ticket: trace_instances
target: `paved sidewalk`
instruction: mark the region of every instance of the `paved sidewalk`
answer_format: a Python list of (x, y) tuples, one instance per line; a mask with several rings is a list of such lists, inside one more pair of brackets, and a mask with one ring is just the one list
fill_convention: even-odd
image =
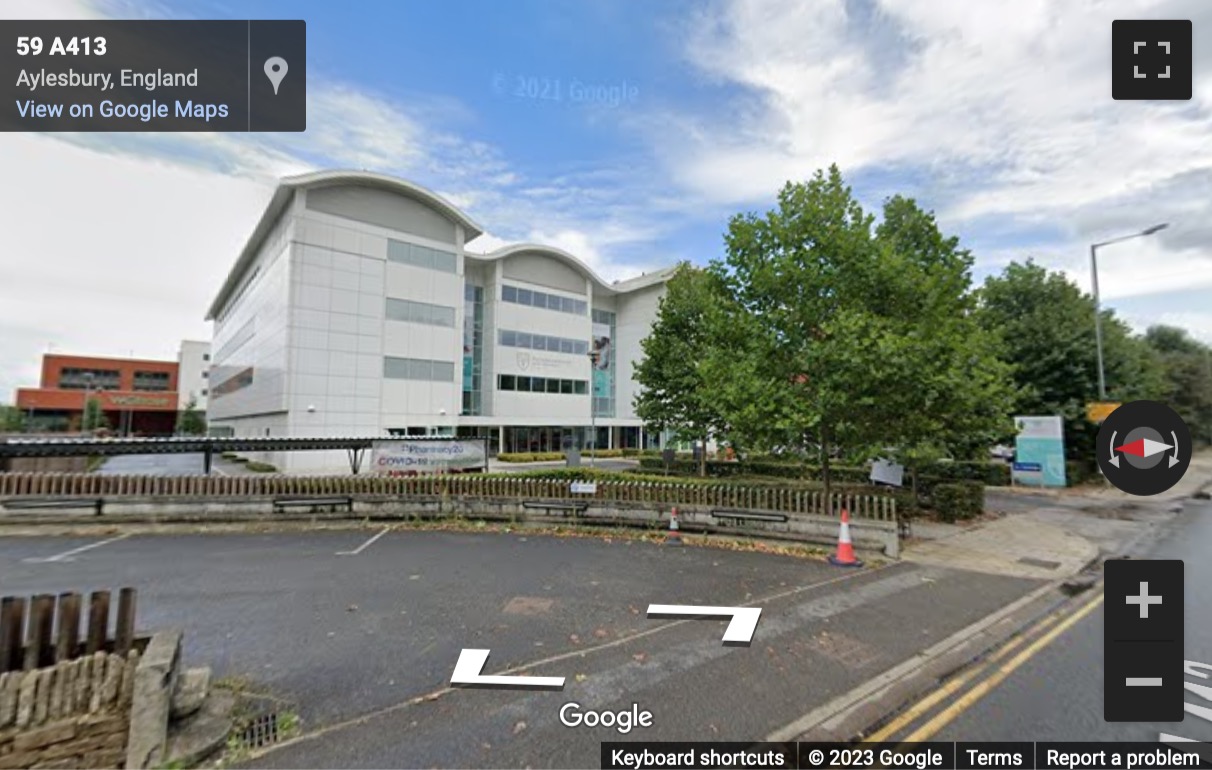
[[(956, 526), (949, 535), (942, 528), (949, 525), (934, 525), (926, 531), (937, 536), (933, 539), (917, 538), (906, 543), (902, 553), (903, 560), (914, 563), (952, 568), (999, 575), (1046, 579), (1057, 579), (1077, 574), (1099, 555), (1100, 548), (1088, 539), (1029, 515), (1015, 515), (964, 528)], [(915, 534), (921, 525), (915, 523)]]

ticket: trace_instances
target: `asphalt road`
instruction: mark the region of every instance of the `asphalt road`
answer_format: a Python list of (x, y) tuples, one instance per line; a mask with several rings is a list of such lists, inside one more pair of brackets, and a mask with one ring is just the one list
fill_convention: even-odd
[[(1201, 741), (1212, 741), (1212, 722), (1189, 712), (1182, 723), (1110, 723), (1103, 721), (1103, 603), (1093, 609), (1015, 667), (1009, 667), (1017, 653), (979, 670), (971, 680), (947, 699), (896, 731), (876, 738), (907, 740), (980, 741), (1139, 741), (1157, 743), (1161, 732)], [(1212, 504), (1190, 500), (1162, 537), (1142, 547), (1134, 556), (1144, 558), (1185, 560), (1185, 652), (1187, 661), (1212, 665), (1212, 516)], [(1212, 674), (1207, 680), (1188, 671), (1187, 682), (1212, 687)], [(1186, 702), (1208, 708), (1212, 703), (1189, 691)]]
[[(134, 586), (138, 589), (140, 629), (185, 628), (185, 665), (211, 665), (217, 677), (238, 676), (294, 705), (307, 736), (249, 762), (254, 767), (598, 767), (600, 741), (621, 738), (617, 731), (562, 726), (557, 712), (567, 703), (615, 711), (635, 705), (653, 713), (653, 727), (621, 736), (622, 740), (748, 740), (762, 737), (1036, 588), (1039, 582), (901, 563), (877, 569), (851, 570), (787, 556), (599, 538), (561, 538), (522, 533), (464, 533), (371, 529), (263, 534), (151, 535), (80, 538), (16, 537), (0, 538), (0, 584), (7, 595)], [(563, 692), (445, 689), (463, 648), (492, 650), (484, 674), (519, 667), (531, 675), (567, 677)], [(725, 621), (647, 619), (649, 603), (762, 607), (752, 646), (725, 646), (721, 639)]]

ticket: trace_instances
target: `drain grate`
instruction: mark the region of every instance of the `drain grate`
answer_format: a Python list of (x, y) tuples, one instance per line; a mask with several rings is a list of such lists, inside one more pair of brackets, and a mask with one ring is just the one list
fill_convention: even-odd
[(278, 712), (272, 712), (255, 717), (237, 736), (242, 749), (255, 750), (267, 747), (278, 743), (283, 738)]

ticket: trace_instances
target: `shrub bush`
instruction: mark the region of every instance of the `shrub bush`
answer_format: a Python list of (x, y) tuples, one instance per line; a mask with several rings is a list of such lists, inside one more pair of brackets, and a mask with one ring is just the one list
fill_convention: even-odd
[(998, 462), (970, 461), (936, 462), (919, 469), (919, 476), (926, 475), (952, 481), (962, 481), (966, 480), (979, 481), (988, 486), (1009, 486), (1011, 478), (1011, 467), (1008, 463)]
[(261, 473), (277, 473), (278, 469), (274, 465), (255, 461), (246, 461), (246, 468), (251, 471)]
[[(497, 460), (501, 462), (527, 463), (532, 462), (552, 462), (565, 460), (567, 455), (563, 452), (528, 452), (524, 453), (498, 453)], [(619, 458), (624, 457), (627, 450), (619, 449), (610, 449), (606, 450), (599, 450), (581, 451), (582, 458), (590, 457), (601, 458)]]
[(527, 452), (525, 453), (499, 453), (497, 457), (498, 461), (503, 462), (526, 463), (532, 462), (555, 461), (559, 461), (565, 459), (565, 455), (561, 452), (533, 453)]
[(1075, 486), (1095, 481), (1101, 477), (1101, 472), (1098, 467), (1096, 460), (1091, 459), (1087, 460), (1066, 460), (1066, 482), (1068, 486)]
[(937, 484), (933, 489), (932, 496), (933, 506), (943, 521), (950, 522), (972, 519), (984, 512), (985, 484), (979, 481), (958, 481)]

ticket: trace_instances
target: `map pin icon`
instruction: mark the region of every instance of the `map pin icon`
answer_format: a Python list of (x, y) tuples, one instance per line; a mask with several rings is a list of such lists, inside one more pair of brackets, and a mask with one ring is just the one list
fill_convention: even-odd
[(282, 57), (272, 57), (266, 60), (264, 67), (265, 72), (272, 84), (276, 96), (278, 93), (279, 87), (288, 70), (287, 62)]

